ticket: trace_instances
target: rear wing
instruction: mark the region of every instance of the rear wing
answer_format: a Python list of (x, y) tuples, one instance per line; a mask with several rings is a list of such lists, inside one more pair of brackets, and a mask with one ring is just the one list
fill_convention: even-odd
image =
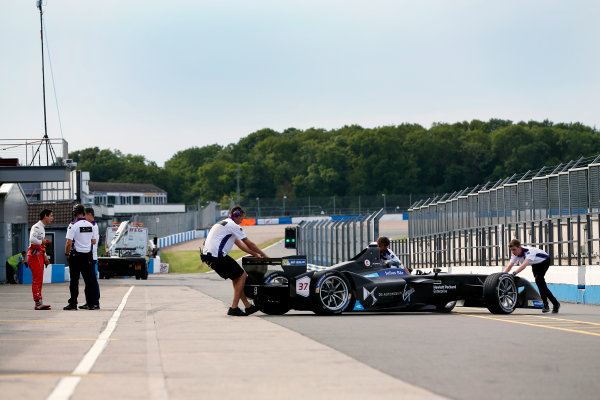
[(290, 256), (278, 258), (262, 258), (247, 256), (242, 258), (242, 266), (248, 273), (252, 273), (254, 275), (260, 275), (264, 276), (268, 270), (268, 266), (281, 266), (281, 267), (286, 275), (292, 277), (307, 272), (307, 256), (295, 255), (294, 256)]

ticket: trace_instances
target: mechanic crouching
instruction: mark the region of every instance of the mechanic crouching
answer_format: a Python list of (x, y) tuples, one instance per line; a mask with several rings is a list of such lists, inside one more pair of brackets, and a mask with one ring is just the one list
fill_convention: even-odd
[(391, 249), (389, 249), (390, 242), (389, 238), (385, 236), (382, 236), (377, 239), (377, 245), (379, 249), (380, 253), (380, 258), (385, 261), (390, 265), (397, 268), (403, 269), (406, 274), (410, 276), (410, 270), (403, 265), (399, 259)]

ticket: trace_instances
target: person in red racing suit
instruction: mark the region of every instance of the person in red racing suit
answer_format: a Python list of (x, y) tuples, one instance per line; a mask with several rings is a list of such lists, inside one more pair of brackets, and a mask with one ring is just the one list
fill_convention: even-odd
[(44, 268), (48, 263), (48, 259), (45, 252), (44, 242), (45, 234), (45, 226), (49, 225), (53, 219), (53, 213), (50, 209), (45, 209), (40, 212), (40, 219), (37, 223), (33, 225), (30, 231), (30, 244), (28, 254), (28, 265), (32, 273), (32, 292), (36, 310), (46, 310), (50, 309), (50, 305), (44, 305), (42, 298), (42, 289)]

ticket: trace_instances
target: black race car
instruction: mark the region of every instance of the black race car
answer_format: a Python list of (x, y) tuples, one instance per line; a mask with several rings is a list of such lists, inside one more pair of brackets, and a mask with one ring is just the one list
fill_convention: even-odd
[[(435, 270), (426, 274), (419, 270), (407, 276), (402, 269), (391, 267), (382, 260), (376, 244), (372, 243), (350, 260), (319, 271), (307, 271), (306, 256), (296, 256), (277, 258), (262, 258), (244, 257), (241, 262), (248, 273), (245, 288), (245, 296), (252, 299), (262, 312), (273, 315), (281, 315), (291, 310), (309, 310), (322, 315), (330, 315), (353, 311), (427, 311), (450, 312), (458, 302), (470, 307), (487, 307), (493, 314), (510, 314), (517, 308), (542, 308), (543, 304), (537, 290), (525, 279), (504, 273), (482, 274), (450, 274)], [(281, 265), (283, 271), (268, 271), (269, 265)]]

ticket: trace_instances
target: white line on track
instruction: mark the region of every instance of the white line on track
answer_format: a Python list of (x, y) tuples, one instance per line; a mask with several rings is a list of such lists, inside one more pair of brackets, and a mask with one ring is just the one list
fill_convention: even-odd
[(121, 313), (127, 302), (128, 298), (134, 287), (135, 286), (131, 286), (123, 298), (119, 306), (108, 322), (106, 328), (98, 337), (93, 345), (73, 371), (71, 376), (63, 377), (54, 389), (45, 400), (65, 400), (71, 398), (83, 375), (88, 374), (100, 355), (106, 347), (110, 338), (116, 326)]

